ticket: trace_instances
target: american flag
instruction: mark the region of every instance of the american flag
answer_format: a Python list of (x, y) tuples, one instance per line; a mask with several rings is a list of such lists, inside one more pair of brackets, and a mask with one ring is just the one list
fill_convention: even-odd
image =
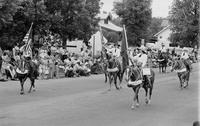
[(28, 31), (23, 40), (25, 43), (21, 48), (20, 50), (23, 52), (23, 56), (30, 56), (32, 59), (32, 51), (31, 47), (32, 35), (32, 27), (33, 23), (32, 22), (31, 26)]
[(128, 48), (127, 36), (126, 32), (125, 25), (123, 25), (123, 31), (122, 35), (123, 35), (121, 47), (121, 51), (122, 61), (123, 69), (124, 69), (129, 65), (128, 54), (127, 52)]

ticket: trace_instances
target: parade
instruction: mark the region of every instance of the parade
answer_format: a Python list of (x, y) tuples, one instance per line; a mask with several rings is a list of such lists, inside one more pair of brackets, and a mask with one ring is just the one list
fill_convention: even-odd
[[(185, 22), (177, 16), (179, 11), (175, 11), (180, 3), (184, 7), (191, 5), (186, 1), (180, 1), (176, 0), (170, 3), (171, 7), (166, 18), (158, 18), (153, 16), (151, 5), (151, 1), (126, 0), (120, 1), (112, 1), (113, 10), (109, 13), (105, 12), (100, 12), (102, 8), (112, 3), (101, 2), (97, 0), (92, 1), (88, 0), (80, 1), (63, 0), (57, 2), (48, 0), (30, 1), (19, 1), (18, 0), (8, 2), (4, 1), (0, 2), (0, 8), (4, 7), (6, 14), (1, 10), (3, 17), (0, 16), (1, 43), (0, 48), (0, 126), (66, 126), (130, 126), (128, 125), (141, 126), (145, 125), (154, 126), (163, 126), (188, 125), (199, 126), (199, 87), (198, 83), (200, 58), (199, 53), (199, 33), (196, 33), (197, 27), (195, 18), (191, 27), (185, 10), (179, 12), (185, 17)], [(11, 13), (12, 19), (8, 20), (4, 17), (7, 13)], [(17, 11), (9, 11), (8, 5), (13, 7)], [(199, 7), (194, 0), (194, 7), (195, 9)], [(21, 29), (15, 27), (21, 25)]]

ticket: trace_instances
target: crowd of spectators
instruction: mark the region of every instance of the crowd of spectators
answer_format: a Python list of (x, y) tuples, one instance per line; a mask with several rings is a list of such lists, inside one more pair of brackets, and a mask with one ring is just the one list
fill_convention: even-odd
[[(95, 58), (92, 55), (91, 50), (82, 48), (79, 54), (76, 54), (68, 51), (57, 43), (55, 39), (51, 36), (47, 37), (48, 41), (52, 41), (53, 38), (54, 43), (52, 42), (45, 43), (42, 47), (38, 50), (33, 51), (33, 54), (32, 61), (36, 63), (38, 67), (39, 75), (39, 79), (49, 79), (65, 77), (73, 77), (86, 76), (90, 76), (91, 73), (102, 73), (102, 66), (101, 57)], [(0, 76), (1, 78), (4, 74), (9, 75), (11, 79), (15, 79), (16, 72), (15, 71), (16, 67), (15, 62), (19, 60), (22, 56), (22, 52), (21, 54), (20, 49), (17, 44), (13, 49), (12, 51), (2, 51), (0, 48)], [(165, 51), (165, 53), (173, 57), (180, 57), (181, 54), (178, 54), (175, 49), (175, 48), (171, 50), (167, 49), (160, 49), (146, 48), (146, 52), (149, 60), (150, 58), (151, 60), (151, 67), (157, 67), (158, 65), (156, 61), (158, 54), (159, 51)], [(117, 56), (117, 58), (120, 54), (120, 46), (111, 46), (107, 48), (107, 53), (112, 53), (112, 54)], [(198, 61), (197, 60), (197, 51), (194, 50), (189, 53), (190, 58), (194, 62)], [(133, 55), (134, 56), (138, 54), (138, 49), (136, 48), (128, 50), (129, 55)]]

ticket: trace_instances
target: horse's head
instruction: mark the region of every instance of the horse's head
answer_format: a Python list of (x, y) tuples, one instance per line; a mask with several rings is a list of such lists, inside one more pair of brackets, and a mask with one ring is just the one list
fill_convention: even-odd
[(173, 72), (175, 70), (179, 69), (181, 67), (180, 60), (173, 59), (171, 62), (171, 72)]
[(112, 58), (108, 60), (108, 64), (107, 64), (109, 69), (115, 68), (116, 66), (116, 60), (113, 58)]
[(142, 78), (141, 72), (139, 68), (136, 66), (130, 66), (126, 68), (126, 81), (130, 81), (128, 80), (132, 81), (136, 81)]
[(29, 66), (28, 65), (24, 59), (18, 61), (18, 65), (17, 68), (22, 72), (28, 71), (29, 70)]

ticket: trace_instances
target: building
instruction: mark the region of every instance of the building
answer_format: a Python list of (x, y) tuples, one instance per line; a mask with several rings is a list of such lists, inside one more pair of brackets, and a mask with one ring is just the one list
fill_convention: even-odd
[(114, 24), (110, 21), (112, 19), (112, 15), (108, 13), (104, 13), (106, 12), (102, 13), (101, 13), (96, 16), (97, 19), (98, 17), (99, 21), (99, 26), (105, 29), (112, 31), (118, 32), (122, 32), (123, 30), (124, 29)]
[(163, 43), (167, 49), (168, 48), (170, 47), (170, 43), (171, 43), (169, 39), (170, 35), (172, 32), (170, 29), (170, 25), (169, 25), (165, 27), (160, 31), (153, 36), (157, 37), (157, 42), (155, 43), (155, 47), (158, 48), (160, 48), (162, 45)]

